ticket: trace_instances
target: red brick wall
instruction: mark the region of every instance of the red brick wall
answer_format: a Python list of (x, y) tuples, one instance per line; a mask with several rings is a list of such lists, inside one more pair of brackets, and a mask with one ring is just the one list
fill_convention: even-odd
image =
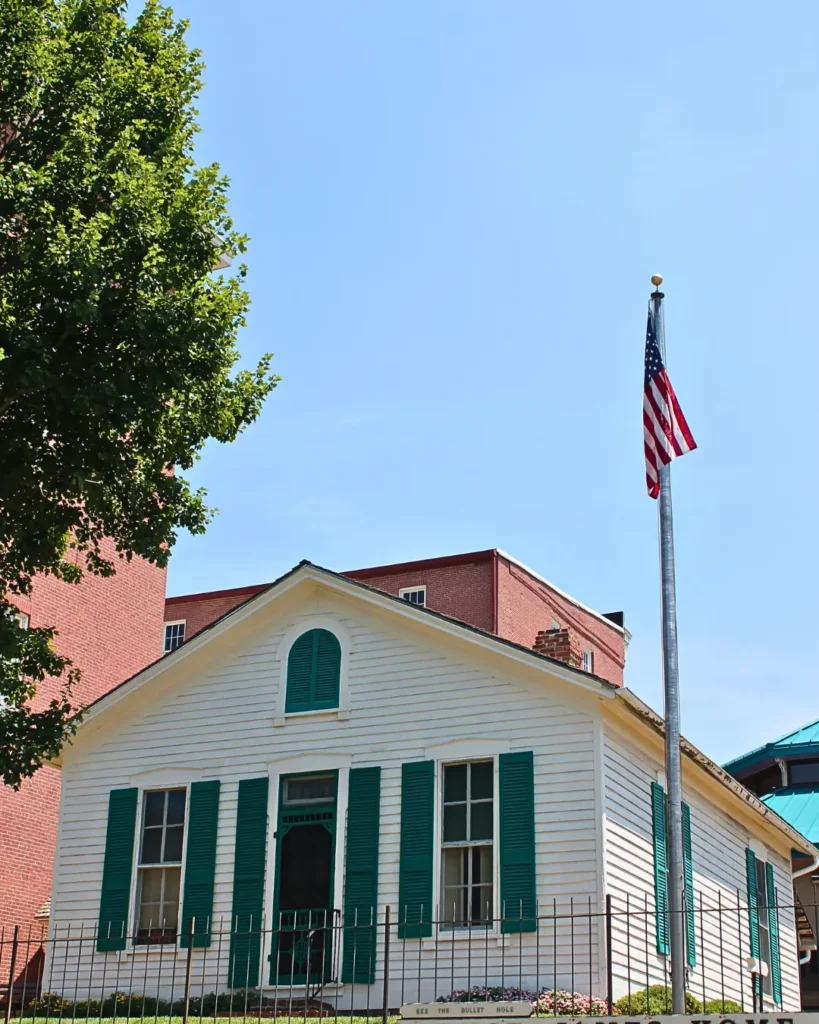
[[(139, 559), (117, 562), (117, 575), (108, 579), (86, 575), (82, 583), (74, 587), (50, 577), (37, 578), (30, 597), (18, 600), (19, 609), (29, 615), (31, 626), (50, 625), (58, 629), (57, 646), (82, 672), (82, 682), (73, 694), (75, 703), (86, 705), (161, 656), (166, 572)], [(0, 784), (0, 928), (18, 923), (24, 931), (31, 924), (38, 935), (41, 923), (33, 921), (35, 913), (50, 894), (59, 802), (60, 771), (47, 767), (42, 769), (16, 793)], [(58, 680), (46, 681), (38, 689), (37, 704), (45, 702), (58, 690)], [(116, 558), (111, 544), (105, 554)]]
[(552, 629), (552, 618), (563, 628), (569, 628), (581, 642), (581, 646), (594, 652), (594, 671), (596, 675), (617, 685), (623, 685), (623, 673), (625, 661), (624, 633), (614, 625), (584, 610), (506, 559), (498, 558), (498, 635), (527, 647), (534, 646), (538, 631)]
[(426, 584), (426, 607), (491, 632), (494, 626), (493, 592), (492, 588), (493, 566), (491, 558), (449, 566), (425, 568), (382, 575), (371, 575), (369, 569), (345, 573), (350, 577), (391, 594), (397, 595), (400, 588)]
[(165, 602), (165, 622), (184, 620), (186, 624), (185, 635), (186, 640), (191, 638), (207, 626), (263, 589), (268, 584), (262, 584), (229, 590), (167, 598)]
[[(434, 559), (416, 564), (415, 568), (400, 566), (354, 570), (345, 575), (396, 596), (400, 588), (425, 585), (427, 607), (527, 647), (534, 647), (538, 632), (551, 629), (553, 619), (562, 628), (569, 628), (583, 648), (594, 652), (594, 674), (622, 686), (625, 660), (625, 644), (623, 631), (603, 618), (585, 610), (527, 572), (490, 550), (476, 553), (472, 556), (453, 556), (451, 564), (440, 564), (447, 559)], [(165, 621), (186, 620), (186, 638), (190, 638), (206, 626), (264, 588), (261, 585), (167, 599)], [(496, 598), (494, 576), (497, 567), (498, 577)]]

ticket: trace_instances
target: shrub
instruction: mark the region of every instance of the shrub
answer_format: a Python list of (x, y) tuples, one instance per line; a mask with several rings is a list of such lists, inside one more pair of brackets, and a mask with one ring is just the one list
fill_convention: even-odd
[(742, 1007), (734, 1001), (726, 1000), (724, 1002), (720, 999), (711, 999), (706, 1002), (704, 1008), (704, 1013), (709, 1015), (726, 1013), (729, 1014), (742, 1013)]
[[(671, 1013), (672, 998), (670, 988), (662, 985), (653, 985), (648, 990), (642, 989), (620, 998), (615, 1004), (614, 1009), (618, 1015), (662, 1015)], [(686, 991), (685, 1002), (685, 1014), (703, 1013), (702, 1004), (690, 993)]]

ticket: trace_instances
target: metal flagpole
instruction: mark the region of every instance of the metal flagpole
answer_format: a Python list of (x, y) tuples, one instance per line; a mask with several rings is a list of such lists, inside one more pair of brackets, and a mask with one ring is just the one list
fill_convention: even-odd
[[(659, 530), (661, 574), (666, 776), (667, 794), (667, 851), (672, 1004), (672, 1014), (685, 1014), (684, 862), (683, 857), (681, 764), (680, 751), (680, 717), (673, 520), (670, 463), (659, 468)], [(651, 295), (655, 334), (664, 365), (666, 358), (663, 306), (664, 293), (658, 290), (663, 278), (657, 274), (651, 279), (656, 289)]]

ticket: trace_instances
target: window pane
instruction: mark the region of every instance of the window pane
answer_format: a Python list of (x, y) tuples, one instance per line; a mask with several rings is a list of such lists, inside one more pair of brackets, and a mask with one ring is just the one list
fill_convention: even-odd
[(466, 858), (469, 852), (469, 849), (447, 849), (443, 851), (444, 869), (444, 888), (465, 884), (466, 880)]
[(444, 802), (447, 803), (466, 800), (466, 783), (467, 765), (463, 764), (457, 765), (444, 766)]
[(167, 824), (182, 824), (184, 821), (185, 805), (185, 790), (173, 790), (168, 792), (167, 817)]
[(143, 835), (141, 859), (141, 863), (159, 863), (161, 859), (162, 828), (146, 828)]
[(482, 803), (472, 803), (470, 809), (470, 840), (487, 840), (492, 838), (493, 834), (493, 802), (484, 802)]
[(169, 827), (166, 831), (164, 856), (163, 860), (167, 862), (174, 862), (181, 861), (182, 857), (183, 833), (183, 825)]
[(165, 791), (152, 791), (145, 794), (145, 818), (144, 822), (145, 826), (163, 825), (165, 795)]
[(141, 882), (141, 904), (159, 903), (161, 899), (162, 870), (149, 870), (140, 872)]
[(472, 859), (472, 880), (473, 884), (484, 884), (491, 883), (492, 879), (492, 847), (488, 846), (476, 847), (471, 849)]
[(179, 899), (181, 868), (176, 867), (164, 869), (165, 880), (164, 897), (165, 903), (178, 904)]
[(467, 837), (466, 830), (466, 812), (467, 808), (466, 804), (455, 804), (453, 805), (445, 805), (444, 810), (444, 842), (460, 842), (465, 841)]
[(140, 909), (138, 929), (142, 932), (151, 929), (156, 929), (161, 927), (161, 908), (159, 903), (143, 904)]
[(475, 800), (489, 798), (493, 796), (493, 762), (479, 762), (471, 764), (471, 799)]
[(444, 895), (444, 904), (442, 910), (442, 916), (445, 924), (454, 925), (462, 925), (466, 923), (466, 911), (468, 892), (466, 888), (453, 888), (445, 888)]
[(490, 884), (486, 886), (474, 886), (472, 892), (472, 923), (485, 923), (491, 921), (492, 917), (492, 888)]
[(792, 785), (810, 784), (819, 782), (819, 762), (814, 761), (812, 762), (792, 762), (790, 765), (790, 781)]
[(284, 800), (287, 804), (330, 801), (335, 800), (335, 776), (323, 776), (321, 777), (285, 779)]

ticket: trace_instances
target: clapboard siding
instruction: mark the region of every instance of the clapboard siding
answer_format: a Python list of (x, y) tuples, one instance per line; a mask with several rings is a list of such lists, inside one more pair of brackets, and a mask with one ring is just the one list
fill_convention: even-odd
[[(627, 973), (631, 973), (633, 990), (646, 984), (646, 964), (650, 984), (664, 983), (668, 962), (656, 952), (654, 873), (650, 787), (664, 767), (660, 759), (640, 749), (610, 722), (604, 729), (606, 884), (616, 910), (648, 908), (648, 932), (643, 921), (632, 919), (631, 934), (627, 936), (623, 919), (616, 919), (613, 931), (613, 964), (617, 995), (628, 991)], [(699, 1000), (721, 998), (723, 971), (726, 997), (749, 1005), (749, 981), (739, 966), (748, 954), (748, 913), (717, 913), (721, 902), (723, 907), (747, 906), (745, 850), (751, 837), (747, 830), (686, 783), (682, 794), (691, 811), (697, 946), (697, 966), (690, 971), (689, 988)], [(791, 915), (783, 913), (780, 919), (784, 1008), (799, 1009), (799, 979), (795, 953), (796, 935)], [(780, 902), (792, 903), (789, 859), (769, 850), (769, 861), (773, 863)]]
[[(51, 923), (57, 930), (97, 918), (109, 789), (133, 784), (133, 776), (159, 768), (201, 769), (201, 778), (221, 780), (214, 894), (214, 923), (229, 926), (232, 902), (234, 837), (239, 780), (267, 774), (269, 762), (310, 751), (350, 756), (352, 767), (376, 765), (382, 768), (379, 852), (379, 904), (397, 906), (398, 889), (401, 764), (425, 758), (425, 747), (457, 739), (490, 738), (512, 750), (534, 750), (537, 884), (541, 908), (558, 904), (567, 912), (571, 899), (598, 908), (602, 900), (598, 867), (598, 828), (594, 752), (599, 710), (582, 690), (575, 701), (566, 684), (556, 684), (552, 693), (546, 678), (539, 692), (521, 681), (513, 665), (502, 675), (421, 644), (415, 634), (386, 626), (380, 618), (351, 618), (348, 604), (326, 597), (303, 612), (265, 626), (254, 641), (172, 691), (162, 693), (150, 709), (126, 722), (79, 757), (66, 752), (62, 795), (61, 832)], [(288, 718), (283, 726), (274, 725), (285, 666), (278, 660), (279, 643), (297, 623), (308, 630), (314, 620), (333, 616), (349, 635), (351, 647), (347, 669), (350, 715), (346, 722), (332, 714)], [(541, 936), (512, 937), (519, 967), (534, 985), (539, 942), (545, 946), (550, 932), (543, 928)], [(591, 937), (576, 937), (576, 965), (592, 966), (595, 991), (600, 989), (597, 927)], [(97, 956), (94, 966), (73, 963), (65, 974), (82, 982), (93, 969), (97, 985), (104, 958)], [(150, 979), (157, 971), (157, 951), (128, 953)], [(213, 946), (200, 984), (217, 985)], [(421, 957), (431, 965), (435, 951), (424, 942)], [(454, 960), (467, 956), (463, 944), (455, 943)], [(560, 959), (568, 971), (570, 956), (561, 943)], [(195, 975), (204, 954), (194, 949)], [(494, 938), (493, 958), (505, 955)], [(49, 966), (56, 977), (66, 964)], [(344, 843), (343, 822), (336, 843)], [(228, 970), (225, 950), (220, 970)], [(378, 977), (382, 972), (380, 935)]]

